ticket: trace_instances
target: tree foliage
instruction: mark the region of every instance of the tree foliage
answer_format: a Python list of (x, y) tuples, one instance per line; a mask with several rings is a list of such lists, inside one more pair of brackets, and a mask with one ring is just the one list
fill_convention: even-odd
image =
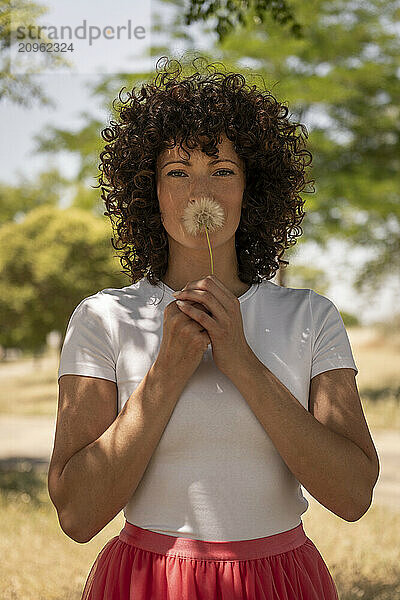
[[(55, 106), (54, 101), (45, 94), (41, 85), (35, 81), (35, 76), (41, 73), (43, 67), (37, 67), (35, 73), (22, 73), (15, 69), (10, 56), (10, 51), (16, 42), (16, 34), (18, 26), (35, 26), (39, 17), (48, 12), (48, 8), (30, 0), (0, 0), (0, 102), (7, 100), (22, 106), (31, 107), (35, 101), (48, 106)], [(50, 70), (61, 65), (67, 67), (68, 63), (62, 56), (55, 53), (49, 52), (47, 58), (46, 70)], [(46, 36), (42, 35), (41, 39), (43, 42), (50, 41)]]
[[(304, 36), (298, 39), (277, 26), (271, 13), (266, 12), (262, 23), (255, 22), (256, 8), (250, 4), (245, 25), (236, 26), (223, 42), (200, 54), (210, 61), (220, 61), (230, 70), (235, 70), (247, 75), (248, 81), (270, 89), (281, 100), (287, 101), (294, 119), (306, 123), (310, 133), (309, 147), (313, 154), (313, 176), (316, 180), (316, 194), (307, 198), (303, 240), (314, 241), (324, 249), (332, 237), (345, 239), (351, 247), (368, 247), (373, 255), (360, 271), (355, 284), (360, 289), (375, 290), (387, 275), (398, 270), (400, 262), (399, 241), (400, 220), (399, 185), (399, 137), (400, 109), (397, 99), (400, 95), (399, 67), (400, 41), (394, 29), (399, 13), (398, 2), (377, 0), (349, 4), (341, 0), (315, 0), (296, 5), (296, 16), (304, 26)], [(81, 153), (83, 174), (87, 173), (85, 165), (93, 165), (98, 155), (98, 138), (90, 136), (100, 128), (98, 122), (89, 121), (80, 132), (54, 130), (53, 143), (48, 141), (48, 151), (54, 152), (58, 149)], [(92, 88), (93, 95), (102, 100), (113, 116), (112, 101), (124, 84), (128, 89), (147, 80), (153, 73), (107, 75)], [(184, 74), (189, 73), (190, 56), (199, 54), (187, 28), (181, 0), (168, 0), (167, 4), (176, 6), (176, 12), (171, 22), (154, 15), (157, 33), (164, 33), (172, 40), (180, 37), (186, 26), (187, 49)], [(153, 47), (154, 61), (161, 50), (171, 57), (182, 58), (167, 45)], [(46, 150), (46, 145), (38, 145), (38, 151)]]
[(45, 347), (47, 335), (52, 331), (65, 332), (66, 319), (83, 298), (107, 287), (121, 287), (128, 284), (125, 277), (120, 274), (119, 263), (110, 252), (110, 227), (105, 218), (96, 217), (87, 210), (72, 208), (62, 210), (49, 204), (32, 209), (21, 223), (9, 222), (0, 226), (0, 321), (2, 325), (0, 331), (0, 345), (6, 348), (13, 347), (37, 353)]
[[(152, 48), (154, 64), (160, 53), (183, 60), (173, 48), (175, 39), (185, 39), (184, 74), (191, 74), (190, 60), (200, 54), (211, 62), (220, 61), (230, 70), (243, 73), (250, 84), (269, 89), (281, 101), (287, 101), (293, 120), (305, 123), (309, 131), (309, 148), (314, 156), (312, 173), (317, 193), (306, 196), (306, 216), (302, 223), (304, 234), (298, 242), (313, 241), (323, 249), (333, 237), (344, 240), (349, 244), (348, 263), (352, 262), (352, 250), (370, 248), (371, 255), (359, 273), (356, 285), (371, 295), (387, 275), (399, 273), (400, 257), (400, 109), (398, 101), (400, 94), (400, 39), (394, 28), (399, 16), (398, 2), (377, 0), (349, 3), (339, 0), (316, 0), (296, 5), (296, 18), (303, 24), (304, 36), (298, 39), (276, 23), (272, 14), (266, 11), (263, 22), (258, 22), (254, 5), (250, 5), (244, 26), (239, 23), (219, 42), (206, 51), (197, 51), (191, 28), (186, 25), (181, 0), (168, 0), (168, 4), (176, 9), (171, 22), (156, 15), (154, 19), (160, 43)], [(39, 347), (51, 330), (64, 331), (67, 317), (82, 298), (106, 287), (120, 287), (129, 283), (121, 274), (110, 243), (112, 232), (103, 215), (104, 209), (98, 189), (93, 189), (102, 145), (100, 129), (106, 126), (86, 111), (84, 125), (78, 130), (50, 127), (36, 137), (36, 152), (52, 154), (65, 152), (77, 157), (79, 164), (77, 176), (68, 181), (51, 169), (34, 181), (22, 181), (19, 186), (0, 185), (1, 322), (0, 345), (29, 348)], [(123, 73), (105, 76), (92, 87), (92, 96), (115, 118), (112, 102), (124, 85), (128, 90), (154, 77), (152, 73)], [(322, 281), (312, 264), (303, 270), (304, 282), (296, 281), (295, 285), (309, 287), (309, 281)], [(57, 199), (67, 194), (71, 197), (72, 208), (62, 211), (56, 207)], [(162, 45), (161, 33), (166, 33), (168, 42)]]
[(302, 26), (296, 20), (293, 10), (285, 0), (190, 0), (189, 6), (184, 15), (185, 24), (189, 25), (195, 22), (205, 22), (209, 21), (214, 17), (216, 21), (215, 31), (217, 31), (219, 42), (222, 42), (228, 34), (232, 33), (238, 25), (245, 25), (250, 11), (254, 12), (253, 18), (255, 23), (264, 23), (265, 14), (268, 13), (274, 22), (282, 27), (290, 25), (289, 30), (292, 35), (298, 38), (302, 38)]
[[(332, 237), (344, 239), (351, 248), (364, 247), (371, 250), (371, 257), (360, 270), (354, 286), (369, 293), (377, 289), (388, 275), (400, 272), (400, 204), (399, 200), (400, 178), (400, 77), (400, 40), (396, 27), (400, 13), (398, 0), (371, 0), (348, 3), (343, 0), (315, 0), (296, 4), (296, 17), (303, 27), (303, 36), (299, 38), (287, 34), (266, 11), (263, 22), (257, 22), (254, 5), (249, 7), (246, 22), (238, 26), (209, 52), (200, 52), (210, 60), (220, 61), (230, 70), (249, 74), (250, 80), (257, 83), (250, 75), (255, 71), (259, 76), (259, 86), (268, 86), (279, 99), (287, 101), (294, 119), (306, 123), (310, 133), (309, 147), (313, 154), (313, 176), (316, 181), (316, 194), (308, 197), (305, 207), (308, 212), (302, 224), (304, 232), (303, 240), (314, 241), (323, 249)], [(180, 28), (185, 18), (179, 11), (180, 0), (170, 0), (177, 8), (174, 26)], [(165, 30), (171, 29), (171, 23), (164, 22)]]

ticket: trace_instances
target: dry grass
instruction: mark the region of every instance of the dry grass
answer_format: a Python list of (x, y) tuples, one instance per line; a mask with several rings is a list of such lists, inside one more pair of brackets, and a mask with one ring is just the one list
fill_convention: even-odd
[[(89, 570), (99, 552), (110, 539), (119, 533), (124, 523), (122, 512), (87, 544), (78, 544), (66, 536), (60, 528), (55, 510), (49, 500), (46, 489), (45, 473), (25, 473), (24, 489), (29, 488), (31, 493), (14, 491), (19, 477), (15, 472), (8, 475), (8, 482), (3, 480), (0, 495), (0, 511), (3, 533), (0, 539), (0, 579), (2, 583), (2, 600), (79, 600)], [(303, 516), (304, 529), (323, 557), (336, 583), (341, 600), (393, 600), (400, 597), (400, 553), (397, 533), (400, 529), (400, 513), (373, 505), (362, 519), (351, 524), (332, 514), (313, 499), (309, 509)], [(31, 477), (31, 486), (27, 485)]]
[(373, 327), (348, 327), (347, 330), (355, 358), (359, 371), (357, 378), (359, 385), (364, 388), (375, 388), (383, 383), (387, 386), (400, 386), (400, 374), (399, 370), (400, 350), (400, 330), (394, 329), (390, 332), (385, 332)]
[(84, 583), (98, 546), (106, 543), (123, 524), (123, 512), (91, 542), (85, 545), (78, 544), (66, 536), (60, 528), (56, 512), (47, 495), (45, 475), (32, 474), (33, 478), (41, 480), (41, 484), (35, 498), (41, 496), (41, 504), (29, 499), (29, 495), (25, 492), (8, 495), (2, 491), (0, 498), (0, 511), (3, 534), (0, 538), (0, 576), (3, 600), (79, 600), (83, 589)]
[(340, 600), (393, 600), (400, 597), (400, 553), (398, 532), (400, 528), (400, 511), (392, 511), (385, 507), (373, 505), (365, 515), (357, 522), (347, 522), (332, 514), (312, 498), (309, 509), (303, 516), (303, 522), (306, 533), (317, 547), (329, 568), (338, 589)]
[(46, 356), (37, 360), (27, 359), (0, 363), (0, 414), (27, 415), (41, 415), (56, 416), (57, 394), (57, 380), (58, 358), (56, 354), (51, 353)]
[[(356, 328), (348, 327), (347, 329), (359, 373), (356, 378), (365, 414), (371, 429), (381, 428), (400, 429), (400, 331), (380, 331), (375, 328)], [(56, 418), (57, 402), (57, 385), (58, 355), (53, 352), (38, 360), (28, 359), (0, 364), (0, 414), (47, 415)]]
[(359, 370), (356, 379), (365, 415), (371, 429), (400, 429), (400, 332), (398, 328), (388, 329), (349, 327), (347, 329), (355, 360)]
[[(79, 600), (87, 575), (97, 555), (111, 537), (117, 535), (125, 523), (122, 512), (88, 544), (77, 544), (63, 533), (59, 525), (56, 512), (49, 499), (47, 490), (46, 473), (35, 470), (24, 471), (16, 469), (12, 471), (0, 471), (0, 518), (3, 533), (0, 537), (0, 579), (2, 583), (2, 600)], [(340, 600), (393, 600), (400, 597), (400, 555), (398, 533), (400, 529), (400, 512), (374, 505), (360, 521), (350, 524), (331, 513), (312, 498), (309, 509), (302, 517), (305, 531), (315, 544), (326, 562), (339, 590)], [(400, 360), (400, 336), (386, 333), (377, 336), (373, 330), (347, 328), (359, 372), (357, 381), (366, 417), (372, 433), (375, 428), (400, 428), (400, 408), (399, 401), (400, 375), (398, 367)], [(28, 415), (42, 414), (56, 417), (58, 355), (50, 355), (36, 363), (31, 360), (0, 364), (0, 413)]]

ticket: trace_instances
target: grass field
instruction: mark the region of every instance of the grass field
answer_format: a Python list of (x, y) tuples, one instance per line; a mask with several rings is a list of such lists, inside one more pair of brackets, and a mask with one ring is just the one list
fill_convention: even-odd
[[(45, 474), (30, 472), (17, 477), (15, 473), (6, 478), (3, 473), (2, 490), (0, 497), (0, 517), (2, 525), (2, 534), (0, 538), (0, 579), (3, 590), (1, 600), (79, 600), (89, 570), (101, 548), (122, 529), (124, 521), (122, 512), (87, 544), (78, 544), (66, 536), (59, 527), (56, 513), (47, 496)], [(331, 513), (315, 501), (311, 501), (308, 511), (303, 515), (303, 524), (306, 533), (321, 553), (336, 583), (341, 600), (395, 600), (400, 597), (400, 554), (399, 547), (400, 513), (375, 505), (358, 522), (348, 523)], [(17, 487), (21, 482), (20, 492), (6, 487)]]
[[(66, 536), (59, 526), (56, 512), (48, 497), (46, 471), (24, 470), (22, 463), (20, 468), (10, 471), (0, 470), (0, 521), (2, 525), (0, 540), (0, 562), (1, 600), (79, 600), (88, 572), (98, 553), (110, 538), (118, 534), (124, 523), (122, 512), (88, 544), (78, 544)], [(400, 597), (400, 551), (399, 547), (400, 513), (381, 506), (373, 505), (362, 519), (350, 524), (331, 513), (316, 501), (311, 501), (309, 509), (303, 516), (304, 529), (320, 551), (331, 572), (339, 591), (340, 600), (395, 600)], [(400, 345), (395, 335), (375, 336), (362, 330), (349, 328), (348, 331), (359, 373), (357, 381), (365, 414), (372, 434), (375, 428), (400, 428), (400, 413), (399, 400), (400, 378), (398, 366), (400, 362)], [(57, 387), (57, 357), (52, 355), (34, 366), (30, 360), (0, 365), (0, 413), (56, 415)]]
[[(347, 327), (348, 332), (355, 360), (359, 370), (356, 379), (365, 414), (371, 429), (380, 428), (400, 428), (400, 333), (389, 332), (378, 332), (371, 328), (355, 328)], [(30, 358), (8, 363), (0, 363), (0, 414), (27, 415), (47, 415), (56, 418), (57, 404), (57, 383), (58, 353), (51, 353), (36, 361)]]

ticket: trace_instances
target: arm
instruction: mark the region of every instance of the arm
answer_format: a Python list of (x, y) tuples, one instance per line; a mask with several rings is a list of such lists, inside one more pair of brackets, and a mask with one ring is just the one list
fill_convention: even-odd
[(348, 521), (359, 520), (371, 504), (372, 491), (378, 477), (377, 464), (352, 440), (328, 428), (307, 411), (272, 372), (261, 362), (250, 349), (240, 364), (230, 370), (229, 377), (246, 400), (288, 467), (296, 478), (318, 501), (335, 514)]
[(89, 541), (118, 514), (127, 503), (138, 485), (156, 448), (186, 383), (184, 379), (171, 378), (167, 370), (156, 360), (146, 375), (132, 394), (117, 417), (100, 437), (73, 455), (66, 464), (60, 475), (59, 482), (59, 496), (64, 499), (62, 505), (57, 507), (62, 528), (74, 540), (81, 543)]

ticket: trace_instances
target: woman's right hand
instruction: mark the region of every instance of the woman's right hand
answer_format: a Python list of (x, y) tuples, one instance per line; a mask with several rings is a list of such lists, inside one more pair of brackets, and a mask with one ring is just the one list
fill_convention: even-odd
[[(202, 360), (203, 355), (211, 341), (207, 332), (201, 325), (185, 314), (178, 307), (175, 300), (165, 307), (164, 311), (163, 330), (163, 335), (157, 359), (171, 375), (171, 377), (181, 376), (188, 380), (197, 368)], [(208, 312), (202, 304), (195, 302), (191, 302), (192, 305), (201, 310)]]

